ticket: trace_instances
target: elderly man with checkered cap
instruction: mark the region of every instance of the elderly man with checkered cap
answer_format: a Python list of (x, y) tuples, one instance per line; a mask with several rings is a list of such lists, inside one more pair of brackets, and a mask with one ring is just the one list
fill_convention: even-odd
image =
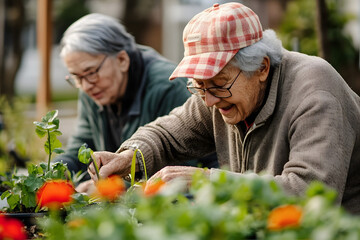
[[(124, 176), (129, 174), (133, 152), (133, 146), (137, 146), (144, 155), (147, 173), (152, 175), (150, 181), (160, 178), (166, 182), (179, 177), (190, 180), (192, 175), (199, 168), (179, 166), (174, 166), (180, 161), (203, 156), (216, 151), (221, 169), (202, 170), (211, 178), (226, 170), (233, 175), (239, 175), (249, 171), (256, 173), (266, 173), (270, 175), (291, 194), (303, 194), (309, 183), (315, 180), (321, 181), (338, 192), (337, 202), (353, 213), (360, 214), (360, 175), (357, 171), (360, 167), (360, 98), (350, 88), (338, 73), (323, 59), (285, 50), (272, 30), (263, 30), (257, 15), (249, 8), (239, 3), (227, 3), (222, 5), (216, 4), (193, 17), (184, 29), (183, 38), (185, 51), (183, 59), (169, 78), (185, 77), (189, 79), (187, 87), (193, 95), (184, 105), (175, 109), (167, 116), (161, 117), (137, 131), (130, 139), (123, 143), (117, 153), (96, 152), (97, 162), (101, 165), (100, 174), (106, 176), (116, 173)], [(142, 161), (137, 161), (137, 171), (145, 172)], [(90, 165), (89, 171), (95, 181), (94, 169)]]

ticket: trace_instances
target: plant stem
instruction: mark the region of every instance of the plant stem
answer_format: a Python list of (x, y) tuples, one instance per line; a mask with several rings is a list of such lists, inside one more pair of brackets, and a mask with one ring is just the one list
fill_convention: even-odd
[(50, 136), (50, 132), (51, 131), (47, 130), (48, 136), (48, 140), (49, 150), (48, 148), (49, 152), (48, 165), (48, 171), (50, 171), (50, 167), (51, 155), (51, 145)]
[(95, 160), (94, 160), (95, 158), (92, 153), (91, 155), (91, 159), (94, 164), (96, 173), (98, 180), (100, 180), (99, 169), (97, 164)]
[(145, 181), (147, 181), (147, 175), (146, 166), (143, 154), (139, 148), (136, 148), (133, 154), (132, 162), (131, 167), (131, 186), (133, 186), (135, 182), (135, 173), (136, 161), (136, 157), (137, 151), (139, 151), (141, 155), (141, 158), (143, 163), (144, 169)]

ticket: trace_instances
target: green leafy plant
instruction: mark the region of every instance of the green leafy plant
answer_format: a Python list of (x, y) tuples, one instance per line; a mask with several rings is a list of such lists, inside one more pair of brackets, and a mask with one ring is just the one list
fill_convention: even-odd
[[(173, 191), (179, 183), (175, 181), (167, 185), (157, 194), (150, 196), (146, 196), (140, 191), (128, 191), (116, 203), (109, 205), (94, 205), (87, 208), (71, 212), (66, 219), (65, 224), (58, 219), (52, 218), (41, 221), (45, 236), (49, 239), (128, 239), (132, 240), (143, 239), (264, 239), (270, 240), (281, 239), (360, 239), (360, 218), (349, 214), (335, 203), (336, 193), (319, 182), (313, 182), (309, 187), (305, 195), (301, 197), (288, 196), (273, 178), (247, 173), (238, 178), (224, 173), (209, 181), (201, 172), (194, 174), (190, 191), (191, 197), (186, 196), (183, 191)], [(293, 214), (296, 209), (297, 217)]]
[(18, 174), (16, 170), (2, 183), (8, 187), (8, 190), (2, 193), (1, 199), (6, 199), (9, 206), (4, 210), (8, 212), (34, 212), (36, 208), (36, 200), (35, 195), (37, 190), (42, 186), (45, 181), (52, 179), (65, 179), (71, 177), (66, 165), (60, 162), (51, 165), (51, 159), (52, 153), (62, 153), (61, 146), (61, 142), (56, 138), (62, 134), (58, 129), (59, 127), (58, 110), (48, 112), (42, 119), (41, 122), (33, 122), (36, 126), (35, 132), (41, 138), (47, 136), (44, 146), (45, 151), (48, 156), (47, 164), (41, 162), (39, 165), (31, 164), (27, 166), (27, 175)]
[(55, 110), (48, 112), (45, 117), (43, 117), (41, 122), (34, 121), (35, 126), (36, 124), (36, 129), (35, 131), (37, 135), (41, 138), (47, 135), (47, 139), (44, 146), (45, 151), (48, 155), (48, 171), (50, 171), (51, 156), (53, 152), (60, 154), (64, 152), (61, 148), (62, 144), (61, 143), (58, 139), (57, 136), (59, 136), (63, 134), (58, 130), (59, 126), (59, 119), (57, 118), (58, 112), (58, 110)]

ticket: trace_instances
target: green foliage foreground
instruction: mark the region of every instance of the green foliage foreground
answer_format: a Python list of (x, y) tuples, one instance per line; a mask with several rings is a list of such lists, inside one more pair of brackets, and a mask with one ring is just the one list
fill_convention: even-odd
[[(209, 180), (200, 174), (194, 174), (194, 179), (188, 196), (179, 190), (183, 187), (181, 182), (174, 182), (163, 187), (158, 194), (150, 197), (144, 196), (139, 188), (131, 188), (115, 203), (104, 202), (73, 211), (66, 217), (65, 223), (54, 214), (40, 221), (46, 239), (154, 239), (158, 240), (165, 239), (285, 239), (338, 239), (360, 239), (360, 219), (347, 213), (340, 207), (334, 204), (336, 194), (319, 183), (315, 182), (309, 187), (305, 196), (300, 198), (287, 195), (274, 181), (272, 177), (260, 176), (248, 173), (236, 179), (225, 174), (219, 175), (217, 179)], [(278, 214), (277, 218), (282, 225), (279, 230), (269, 230), (269, 214), (280, 206), (295, 206), (302, 211), (301, 218), (297, 223), (289, 224), (294, 216), (288, 213)]]

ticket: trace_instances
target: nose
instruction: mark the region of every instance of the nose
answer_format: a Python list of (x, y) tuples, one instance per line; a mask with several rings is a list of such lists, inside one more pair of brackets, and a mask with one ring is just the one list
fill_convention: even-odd
[(221, 99), (214, 96), (207, 91), (205, 91), (205, 96), (203, 97), (203, 101), (204, 100), (207, 107), (210, 107), (221, 101)]

